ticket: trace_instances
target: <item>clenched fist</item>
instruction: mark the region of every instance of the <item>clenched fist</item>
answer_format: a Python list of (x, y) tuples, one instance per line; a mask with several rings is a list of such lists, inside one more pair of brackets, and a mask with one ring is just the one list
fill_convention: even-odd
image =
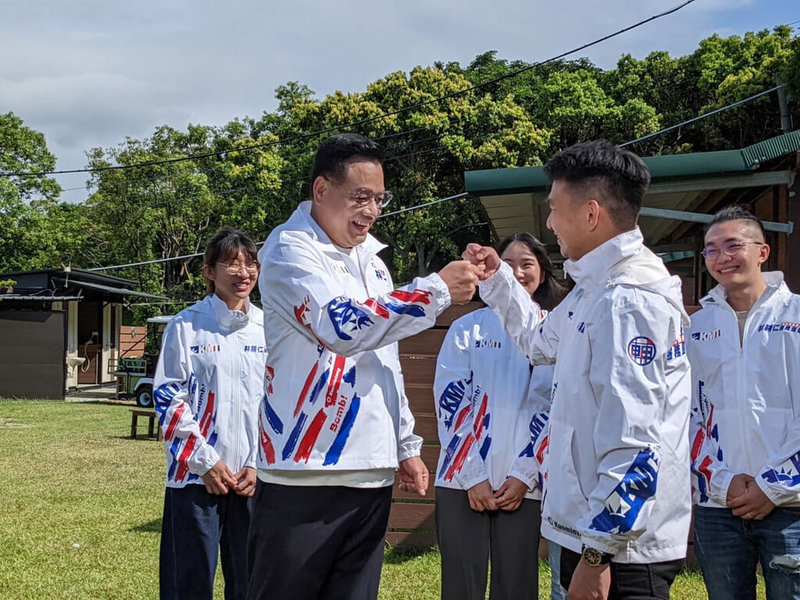
[(479, 275), (480, 280), (482, 281), (492, 276), (501, 265), (501, 260), (497, 252), (494, 248), (486, 246), (481, 246), (475, 243), (469, 243), (462, 255), (463, 259), (473, 265), (478, 266), (482, 266), (483, 268)]
[(439, 275), (448, 287), (452, 304), (464, 304), (470, 301), (475, 293), (479, 278), (483, 270), (483, 265), (474, 265), (464, 259), (459, 261), (452, 261), (439, 271)]

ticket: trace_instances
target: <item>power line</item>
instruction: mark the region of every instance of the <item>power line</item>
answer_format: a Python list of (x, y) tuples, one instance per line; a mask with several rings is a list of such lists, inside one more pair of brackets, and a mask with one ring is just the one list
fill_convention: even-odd
[[(203, 256), (204, 252), (200, 252), (173, 257), (143, 261), (132, 263), (102, 267), (98, 267), (85, 269), (87, 271), (114, 270), (119, 269), (137, 267), (161, 263), (194, 258)], [(424, 204), (399, 210), (389, 213), (379, 215), (376, 220), (386, 217), (392, 216), (421, 208), (448, 201), (466, 197), (468, 193), (464, 192), (459, 194), (439, 199)], [(256, 246), (263, 245), (264, 241), (255, 243)]]
[[(139, 177), (135, 179), (126, 179), (125, 184), (129, 188), (132, 183), (143, 184), (158, 182), (162, 181), (167, 174), (151, 174), (153, 175)], [(440, 138), (443, 134), (420, 139), (415, 139), (398, 144), (389, 148), (383, 148), (383, 152), (390, 152), (414, 144), (420, 144), (431, 140)], [(416, 133), (422, 131), (427, 131), (428, 127), (418, 127), (372, 138), (375, 141), (380, 141), (404, 135)], [(229, 188), (221, 189), (219, 187), (205, 186), (209, 192), (221, 195), (241, 189), (246, 189), (246, 185)], [(305, 174), (304, 176), (285, 179), (281, 178), (281, 187), (300, 181), (305, 182), (309, 180)], [(60, 190), (63, 192), (83, 189), (89, 192), (89, 186), (68, 188)], [(229, 154), (240, 150), (228, 150), (223, 152)], [(383, 162), (390, 162), (395, 158), (389, 157)], [(166, 204), (162, 202), (154, 204), (154, 206)], [(460, 122), (459, 118), (456, 122)]]
[(339, 130), (355, 128), (459, 96), (464, 94), (517, 76), (538, 67), (561, 59), (606, 41), (653, 21), (677, 12), (696, 0), (684, 0), (681, 4), (573, 49), (539, 62), (527, 66), (487, 81), (469, 86), (464, 89), (377, 116), (296, 136), (229, 150), (223, 150), (193, 155), (126, 165), (112, 165), (95, 168), (32, 172), (5, 172), (0, 174), (5, 177), (16, 176), (20, 177), (31, 176), (57, 175), (75, 173), (86, 173), (135, 168), (180, 162), (202, 158), (207, 158), (230, 152), (241, 152), (268, 146), (312, 138)]
[(391, 213), (382, 214), (377, 218), (379, 219), (400, 214), (421, 208), (430, 206), (444, 202), (458, 199), (466, 197), (469, 193), (463, 192), (452, 196), (439, 199), (426, 203), (391, 212)]
[(667, 132), (693, 123), (748, 102), (768, 94), (781, 88), (783, 85), (779, 85), (744, 99), (714, 110), (694, 118), (682, 122), (630, 141), (620, 144), (619, 147), (624, 147), (656, 136)]
[[(783, 86), (779, 85), (749, 97), (704, 114), (641, 137), (618, 145), (621, 148), (655, 136), (698, 121), (753, 100), (777, 90)], [(85, 270), (91, 271), (110, 270), (142, 266), (202, 256), (203, 252), (180, 256), (112, 266), (90, 268)], [(458, 194), (380, 215), (378, 219), (405, 213), (411, 211), (429, 207), (433, 205), (466, 197), (469, 193), (463, 192)], [(407, 155), (409, 156), (426, 153), (438, 149), (437, 147), (430, 149)], [(403, 158), (403, 156), (393, 157), (395, 159)], [(264, 244), (260, 241), (257, 245)]]
[[(232, 196), (237, 191), (246, 189), (249, 187), (248, 183), (236, 186), (230, 187), (223, 189), (219, 187), (209, 186), (204, 186), (203, 190), (216, 196), (221, 199)], [(405, 154), (386, 156), (382, 161), (383, 165), (389, 163), (402, 159), (429, 153), (446, 147), (441, 144), (437, 144), (431, 148), (421, 149)], [(198, 195), (193, 195), (169, 200), (155, 201), (146, 205), (153, 208), (167, 206), (198, 199)], [(300, 182), (304, 183), (308, 183), (309, 177), (305, 175), (304, 176), (289, 178), (280, 180), (280, 189), (283, 190), (289, 185)], [(412, 144), (423, 144), (431, 141), (440, 139), (442, 135), (438, 135), (418, 140), (414, 140), (394, 147), (388, 150), (394, 150), (406, 147)], [(159, 177), (153, 177), (143, 181), (151, 183), (162, 180)], [(143, 180), (136, 180), (140, 182)]]

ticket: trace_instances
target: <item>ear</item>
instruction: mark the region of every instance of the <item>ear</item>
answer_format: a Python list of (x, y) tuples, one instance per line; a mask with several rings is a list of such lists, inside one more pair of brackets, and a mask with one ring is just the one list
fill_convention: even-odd
[(585, 216), (585, 221), (589, 231), (594, 231), (600, 226), (602, 206), (594, 199), (590, 199), (584, 204)]
[(314, 181), (312, 185), (312, 200), (317, 201), (322, 198), (327, 190), (329, 185), (329, 181), (324, 177), (320, 175)]
[(214, 269), (207, 264), (203, 264), (201, 268), (201, 272), (204, 278), (210, 281), (214, 282), (216, 277)]
[(759, 251), (758, 262), (759, 266), (766, 262), (769, 257), (771, 249), (769, 245), (765, 243), (761, 246)]

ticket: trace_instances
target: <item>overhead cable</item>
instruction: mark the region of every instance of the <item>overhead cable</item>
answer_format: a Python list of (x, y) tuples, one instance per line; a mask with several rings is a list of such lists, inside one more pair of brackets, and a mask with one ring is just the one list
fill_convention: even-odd
[(674, 13), (695, 2), (695, 0), (685, 0), (679, 5), (568, 51), (481, 83), (475, 84), (454, 92), (373, 117), (316, 131), (258, 144), (227, 150), (222, 150), (167, 159), (124, 165), (113, 165), (91, 168), (33, 172), (0, 172), (0, 176), (8, 177), (13, 176), (21, 177), (86, 173), (135, 168), (180, 162), (202, 158), (207, 158), (231, 152), (239, 152), (311, 138), (345, 129), (351, 129), (378, 121), (436, 103), (447, 100), (519, 75), (535, 68), (561, 59), (596, 45), (651, 22)]

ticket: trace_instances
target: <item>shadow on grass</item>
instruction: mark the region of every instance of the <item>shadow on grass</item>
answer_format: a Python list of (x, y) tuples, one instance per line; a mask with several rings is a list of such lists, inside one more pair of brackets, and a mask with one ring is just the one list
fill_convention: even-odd
[(132, 532), (143, 533), (160, 533), (162, 526), (162, 519), (158, 518), (150, 521), (146, 523), (133, 527), (128, 530)]
[(436, 549), (432, 547), (409, 547), (405, 548), (389, 547), (384, 556), (384, 564), (401, 564), (433, 552), (436, 552)]
[(90, 407), (99, 405), (110, 406), (116, 406), (132, 408), (140, 408), (134, 400), (116, 400), (112, 398), (98, 398), (76, 399), (72, 398), (65, 401), (66, 403), (81, 406)]
[(114, 435), (108, 436), (108, 439), (124, 440), (131, 441), (137, 441), (141, 442), (144, 441), (157, 442), (162, 445), (163, 441), (162, 440), (158, 440), (156, 436), (149, 437), (145, 430), (142, 432), (137, 434), (136, 438), (131, 438), (130, 433), (123, 435)]

